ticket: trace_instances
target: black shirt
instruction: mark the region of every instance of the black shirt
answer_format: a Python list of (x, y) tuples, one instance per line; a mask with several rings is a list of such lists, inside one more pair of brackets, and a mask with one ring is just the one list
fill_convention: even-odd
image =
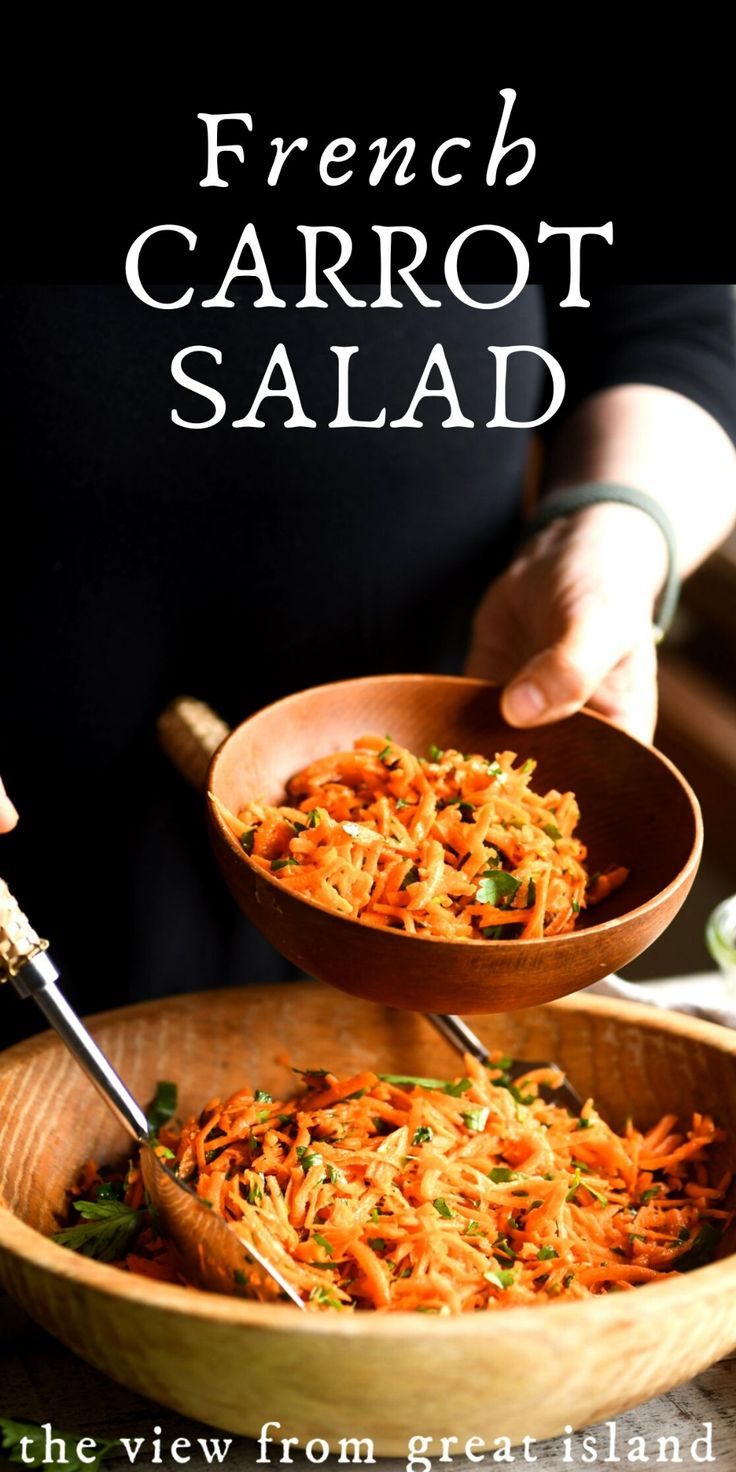
[[(508, 561), (516, 537), (529, 431), (484, 428), (493, 407), (494, 371), (488, 344), (537, 344), (556, 354), (567, 376), (566, 404), (546, 433), (587, 393), (618, 382), (650, 382), (679, 391), (701, 403), (736, 437), (731, 309), (728, 287), (609, 287), (586, 310), (560, 309), (536, 286), (499, 312), (473, 311), (441, 289), (426, 288), (443, 307), (351, 310), (337, 302), (326, 310), (255, 311), (245, 301), (230, 311), (155, 312), (122, 287), (28, 287), (6, 295), (4, 311), (10, 346), (4, 395), (13, 472), (6, 483), (3, 543), (5, 649), (0, 771), (22, 817), (16, 833), (1, 840), (0, 869), (61, 962), (69, 996), (84, 1011), (139, 997), (286, 975), (286, 966), (237, 913), (209, 854), (199, 802), (169, 770), (155, 743), (154, 717), (173, 695), (188, 692), (207, 699), (232, 723), (287, 691), (362, 673), (460, 668), (470, 614), (485, 585)], [(476, 427), (445, 430), (446, 399), (423, 401), (423, 429), (328, 429), (336, 405), (336, 344), (353, 344), (351, 410), (355, 419), (404, 414), (435, 342), (444, 344), (462, 410)], [(265, 429), (233, 429), (230, 422), (246, 413), (277, 341), (286, 343), (304, 408), (318, 428), (286, 430), (287, 400), (264, 405)], [(207, 418), (211, 406), (172, 382), (169, 366), (176, 351), (195, 342), (222, 349), (220, 369), (208, 358), (189, 359), (188, 371), (221, 389), (229, 406), (223, 422), (210, 430), (186, 431), (170, 422), (174, 406), (184, 418)], [(550, 393), (544, 368), (530, 355), (509, 369), (509, 413), (519, 420), (533, 419)], [(3, 1013), (5, 1037), (36, 1024), (16, 1002)]]

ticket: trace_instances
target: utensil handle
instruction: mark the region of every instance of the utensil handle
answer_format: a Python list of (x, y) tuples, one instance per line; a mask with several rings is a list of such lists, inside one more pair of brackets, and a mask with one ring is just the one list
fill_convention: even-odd
[(0, 879), (0, 982), (9, 981), (22, 999), (31, 997), (45, 1017), (103, 1097), (129, 1135), (136, 1141), (145, 1141), (150, 1134), (146, 1116), (57, 986), (58, 971), (47, 952), (48, 942), (39, 937), (4, 881)]
[(453, 1047), (460, 1053), (468, 1053), (482, 1064), (488, 1063), (490, 1052), (460, 1016), (453, 1014), (445, 1014), (425, 1013), (426, 1018)]
[(189, 696), (181, 696), (174, 699), (158, 718), (157, 729), (160, 743), (164, 752), (183, 777), (195, 788), (203, 791), (210, 760), (231, 729), (206, 703)]

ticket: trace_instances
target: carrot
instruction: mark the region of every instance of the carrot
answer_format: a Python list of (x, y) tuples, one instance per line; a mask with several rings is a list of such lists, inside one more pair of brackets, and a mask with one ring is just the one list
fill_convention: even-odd
[(424, 759), (388, 738), (370, 734), (357, 739), (353, 750), (320, 758), (289, 780), (285, 803), (276, 807), (252, 801), (236, 816), (219, 805), (223, 819), (252, 861), (293, 892), (368, 926), (393, 929), (426, 938), (489, 940), (500, 938), (535, 939), (571, 931), (582, 908), (603, 899), (628, 878), (626, 868), (609, 869), (589, 880), (585, 867), (586, 847), (574, 834), (580, 812), (573, 792), (536, 794), (531, 787), (534, 760), (516, 765), (516, 753), (506, 750), (493, 758), (433, 748)]
[[(211, 1098), (200, 1115), (166, 1130), (177, 1173), (247, 1242), (252, 1242), (280, 1269), (311, 1309), (460, 1313), (624, 1291), (665, 1279), (691, 1258), (712, 1250), (734, 1217), (726, 1204), (731, 1172), (708, 1179), (708, 1151), (723, 1135), (710, 1117), (695, 1113), (688, 1129), (669, 1114), (644, 1134), (629, 1120), (621, 1133), (612, 1130), (587, 1099), (579, 1118), (543, 1097), (539, 1089), (562, 1082), (559, 1070), (532, 1068), (512, 1087), (504, 1060), (485, 1066), (467, 1055), (462, 1076), (448, 1081), (363, 1070), (343, 1079), (328, 1072), (306, 1072), (303, 1092), (284, 1102), (243, 1089), (225, 1101)], [(183, 1282), (174, 1257), (150, 1222), (131, 1245), (126, 1267), (166, 1281)], [(135, 1161), (121, 1180), (126, 1204), (143, 1208), (141, 1173)], [(90, 1161), (80, 1177), (86, 1192), (113, 1179)], [(238, 1282), (232, 1288), (266, 1295), (271, 1289)]]

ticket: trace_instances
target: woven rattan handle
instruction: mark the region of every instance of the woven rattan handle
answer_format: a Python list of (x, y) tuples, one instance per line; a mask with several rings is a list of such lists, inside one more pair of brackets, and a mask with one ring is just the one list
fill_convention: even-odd
[(4, 880), (0, 879), (0, 983), (15, 977), (28, 960), (47, 949), (48, 942), (40, 938), (34, 929)]
[(173, 700), (158, 719), (157, 726), (159, 741), (164, 752), (174, 765), (190, 784), (200, 790), (204, 789), (208, 767), (213, 754), (228, 734), (230, 728), (207, 704), (192, 697), (182, 696)]

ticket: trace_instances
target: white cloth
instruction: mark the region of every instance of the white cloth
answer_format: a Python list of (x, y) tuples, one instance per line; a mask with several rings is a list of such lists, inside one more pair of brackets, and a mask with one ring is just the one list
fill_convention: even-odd
[(589, 993), (630, 1001), (644, 1003), (662, 1008), (676, 1010), (730, 1027), (736, 1027), (736, 978), (728, 979), (719, 972), (714, 971), (643, 983), (627, 982), (614, 974), (586, 989)]

